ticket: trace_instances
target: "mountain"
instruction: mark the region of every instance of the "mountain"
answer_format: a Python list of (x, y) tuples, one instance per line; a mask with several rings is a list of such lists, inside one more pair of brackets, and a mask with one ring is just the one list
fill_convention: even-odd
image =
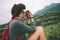
[(52, 4), (47, 6), (41, 10), (38, 11), (34, 14), (34, 18), (36, 22), (37, 26), (41, 26), (45, 29), (44, 30), (47, 40), (60, 40), (60, 30), (59, 32), (60, 28), (60, 3), (52, 3)]
[(46, 26), (47, 25), (51, 25), (55, 24), (60, 23), (60, 3), (52, 3), (51, 5), (47, 6), (43, 9), (38, 11), (34, 14), (35, 21), (36, 21), (38, 25), (42, 25)]
[(41, 10), (37, 11), (34, 15), (34, 16), (38, 16), (36, 15), (41, 16), (44, 14), (49, 12), (60, 11), (60, 3), (52, 3), (52, 4), (47, 6)]

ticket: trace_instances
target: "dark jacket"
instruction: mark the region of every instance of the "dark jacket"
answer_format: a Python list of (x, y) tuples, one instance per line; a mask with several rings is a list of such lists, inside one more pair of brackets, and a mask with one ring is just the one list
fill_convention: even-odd
[(34, 22), (30, 22), (32, 23), (28, 25), (19, 20), (14, 20), (10, 22), (9, 27), (9, 36), (10, 40), (17, 40), (17, 36), (20, 36), (20, 40), (27, 40), (27, 35), (26, 37), (25, 33), (31, 34), (29, 33), (35, 32), (36, 23)]

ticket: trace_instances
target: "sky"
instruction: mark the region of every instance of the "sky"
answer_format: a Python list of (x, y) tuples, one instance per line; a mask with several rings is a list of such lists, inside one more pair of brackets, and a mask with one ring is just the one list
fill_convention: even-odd
[(60, 0), (0, 0), (0, 24), (3, 24), (9, 22), (12, 16), (11, 15), (11, 9), (14, 4), (17, 4), (22, 3), (26, 5), (26, 10), (30, 10), (32, 13), (33, 14), (39, 10), (41, 10), (46, 6), (51, 4), (52, 3), (60, 3)]

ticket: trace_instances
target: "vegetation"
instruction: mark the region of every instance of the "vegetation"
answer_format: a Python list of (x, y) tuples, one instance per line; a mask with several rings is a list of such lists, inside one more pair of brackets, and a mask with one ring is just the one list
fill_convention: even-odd
[(38, 23), (36, 24), (40, 26), (41, 25), (44, 29), (47, 40), (60, 40), (60, 29), (59, 31), (60, 27), (60, 12), (55, 12), (51, 13), (47, 13), (42, 16), (39, 16), (35, 18), (35, 21)]
[(60, 29), (59, 31), (60, 27), (60, 3), (54, 3), (50, 5), (45, 7), (43, 10), (40, 10), (34, 14), (34, 17), (37, 24), (37, 25), (41, 26), (40, 25), (44, 28), (44, 30), (47, 40), (60, 40)]
[(60, 23), (59, 23), (55, 25), (51, 25), (49, 26), (43, 27), (44, 29), (47, 40), (60, 40)]

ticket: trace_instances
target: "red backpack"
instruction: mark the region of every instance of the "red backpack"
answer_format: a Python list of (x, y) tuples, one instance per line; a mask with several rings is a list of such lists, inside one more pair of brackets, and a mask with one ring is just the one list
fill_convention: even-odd
[[(2, 40), (9, 40), (9, 26), (8, 24), (5, 28), (4, 32), (3, 33)], [(10, 22), (9, 23), (13, 20), (18, 20), (18, 18), (12, 18)], [(20, 40), (20, 36), (18, 36), (17, 40)]]

